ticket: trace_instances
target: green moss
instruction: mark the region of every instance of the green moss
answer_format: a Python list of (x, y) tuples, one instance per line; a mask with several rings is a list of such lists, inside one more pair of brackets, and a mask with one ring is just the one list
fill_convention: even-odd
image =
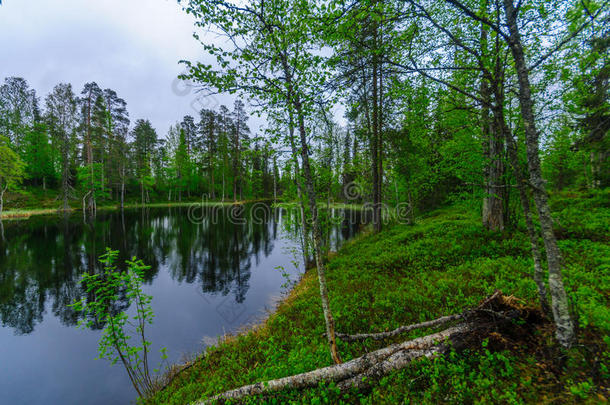
[[(367, 392), (341, 394), (334, 385), (322, 384), (316, 389), (282, 392), (270, 397), (248, 399), (252, 403), (368, 403), (536, 403), (598, 401), (606, 394), (602, 387), (608, 385), (610, 341), (601, 337), (610, 335), (609, 291), (610, 287), (610, 252), (606, 221), (610, 212), (606, 199), (597, 195), (560, 195), (552, 204), (566, 231), (560, 243), (565, 262), (565, 284), (581, 325), (579, 345), (563, 356), (557, 356), (551, 330), (541, 332), (539, 348), (525, 347), (495, 352), (483, 344), (480, 349), (423, 361), (389, 375)], [(531, 277), (533, 267), (524, 226), (503, 234), (486, 232), (480, 225), (480, 218), (464, 208), (449, 208), (428, 215), (414, 226), (395, 225), (378, 234), (363, 235), (348, 243), (329, 261), (327, 273), (331, 302), (338, 330), (350, 333), (384, 330), (457, 312), (473, 306), (497, 288), (535, 305), (537, 297), (536, 287)], [(230, 338), (207, 351), (197, 362), (152, 399), (153, 404), (184, 404), (246, 384), (295, 374), (329, 365), (331, 361), (323, 335), (324, 327), (315, 271), (310, 271), (263, 325), (244, 334)], [(390, 342), (340, 343), (340, 350), (345, 361)], [(588, 224), (564, 220), (580, 216), (592, 220)], [(568, 359), (558, 365), (548, 366), (557, 357)], [(430, 332), (424, 330), (410, 335), (415, 336)]]

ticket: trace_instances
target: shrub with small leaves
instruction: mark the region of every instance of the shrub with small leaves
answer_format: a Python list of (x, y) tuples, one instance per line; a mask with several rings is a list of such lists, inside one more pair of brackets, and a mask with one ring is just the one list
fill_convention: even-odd
[[(98, 346), (99, 358), (109, 360), (113, 364), (120, 360), (124, 366), (133, 385), (140, 397), (147, 397), (154, 392), (154, 382), (150, 372), (148, 358), (151, 342), (146, 339), (145, 327), (153, 321), (154, 315), (150, 305), (152, 297), (142, 292), (142, 283), (144, 272), (151, 267), (134, 257), (126, 262), (127, 268), (124, 272), (114, 266), (119, 252), (107, 248), (106, 253), (99, 257), (104, 271), (94, 274), (83, 274), (80, 282), (88, 297), (75, 302), (72, 307), (83, 316), (78, 326), (91, 330), (98, 325), (105, 325)], [(116, 311), (120, 297), (125, 298), (130, 306), (134, 305), (135, 315), (129, 315), (123, 310)], [(167, 358), (164, 347), (161, 351), (163, 361)]]

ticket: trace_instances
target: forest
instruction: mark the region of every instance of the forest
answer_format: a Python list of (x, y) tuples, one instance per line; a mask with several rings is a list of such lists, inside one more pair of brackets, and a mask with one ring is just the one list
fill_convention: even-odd
[(96, 82), (86, 83), (78, 95), (69, 83), (59, 83), (42, 101), (24, 78), (8, 77), (0, 88), (1, 123), (4, 149), (11, 164), (6, 166), (6, 174), (2, 181), (2, 190), (21, 192), (31, 199), (29, 205), (59, 201), (63, 210), (82, 204), (86, 210), (95, 210), (98, 204), (124, 206), (125, 199), (136, 200), (143, 204), (153, 201), (180, 201), (184, 198), (201, 197), (205, 192), (211, 199), (234, 200), (253, 199), (273, 196), (275, 182), (280, 182), (277, 158), (268, 141), (262, 137), (251, 137), (247, 122), (248, 118), (243, 101), (236, 101), (232, 112), (224, 104), (217, 111), (202, 109), (196, 119), (188, 114), (170, 128), (167, 134), (159, 136), (148, 119), (138, 119), (131, 125), (127, 104), (113, 89), (101, 89)]
[[(234, 94), (235, 104), (179, 117), (166, 134), (159, 134), (148, 119), (130, 117), (126, 101), (116, 92), (89, 81), (80, 91), (63, 82), (42, 98), (22, 77), (6, 77), (0, 88), (0, 219), (37, 209), (93, 213), (100, 207), (207, 201), (239, 204), (266, 201), (299, 208), (304, 262), (310, 269), (261, 327), (223, 339), (183, 367), (173, 367), (161, 389), (150, 384), (140, 395), (144, 403), (189, 403), (202, 400), (283, 403), (544, 403), (605, 402), (609, 396), (610, 364), (609, 260), (610, 206), (610, 8), (604, 0), (441, 0), (246, 0), (180, 0), (183, 11), (195, 19), (194, 36), (211, 61), (183, 60), (182, 80), (194, 82), (203, 96)], [(328, 212), (334, 207), (351, 207), (371, 214), (362, 234), (337, 252), (330, 252)], [(254, 134), (248, 122), (255, 114), (264, 118), (267, 124)], [(398, 338), (408, 331), (413, 341)], [(439, 325), (454, 325), (439, 332)]]

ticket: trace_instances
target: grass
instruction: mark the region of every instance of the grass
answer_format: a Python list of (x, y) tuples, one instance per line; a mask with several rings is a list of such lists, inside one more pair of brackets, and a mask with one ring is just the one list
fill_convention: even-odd
[[(322, 384), (316, 389), (280, 392), (271, 397), (249, 399), (253, 403), (488, 403), (568, 403), (605, 401), (608, 396), (610, 357), (610, 300), (609, 191), (599, 193), (557, 196), (553, 202), (565, 267), (565, 283), (580, 325), (579, 342), (566, 354), (555, 345), (551, 330), (541, 330), (535, 346), (493, 351), (482, 342), (481, 347), (431, 360), (424, 360), (388, 376), (367, 392), (340, 393), (333, 384)], [(481, 227), (479, 217), (466, 208), (454, 207), (433, 212), (413, 226), (397, 225), (389, 227), (380, 234), (361, 235), (347, 244), (329, 261), (327, 273), (332, 308), (338, 331), (352, 333), (385, 330), (458, 312), (473, 306), (496, 289), (521, 298), (531, 304), (536, 304), (536, 287), (530, 276), (533, 267), (524, 226), (504, 233), (489, 233)], [(314, 270), (306, 272), (301, 281), (264, 323), (237, 336), (226, 337), (200, 355), (191, 367), (176, 376), (171, 384), (150, 399), (152, 404), (185, 404), (246, 384), (292, 375), (332, 364), (326, 343), (316, 275)], [(339, 343), (343, 359), (348, 360), (391, 342)], [(399, 339), (421, 335), (430, 331), (420, 331)]]

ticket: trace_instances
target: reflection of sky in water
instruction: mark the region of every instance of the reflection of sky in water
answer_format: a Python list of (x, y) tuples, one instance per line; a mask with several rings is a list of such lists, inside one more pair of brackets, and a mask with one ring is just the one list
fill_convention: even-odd
[[(170, 362), (175, 362), (216, 342), (219, 336), (260, 320), (273, 308), (287, 281), (279, 267), (295, 282), (303, 268), (300, 239), (294, 231), (296, 220), (285, 211), (277, 210), (264, 224), (231, 224), (221, 212), (215, 226), (206, 221), (195, 224), (187, 220), (187, 208), (173, 209), (127, 210), (122, 217), (119, 212), (100, 212), (94, 224), (83, 225), (82, 217), (75, 215), (66, 221), (52, 217), (34, 217), (26, 221), (4, 222), (6, 240), (0, 246), (0, 381), (1, 403), (14, 404), (57, 403), (67, 404), (129, 403), (135, 396), (122, 365), (111, 366), (106, 360), (95, 360), (100, 331), (80, 330), (75, 327), (77, 317), (67, 305), (81, 294), (78, 281), (83, 271), (100, 269), (96, 258), (109, 246), (121, 251), (121, 262), (134, 254), (152, 267), (144, 290), (153, 297), (154, 323), (147, 328), (147, 338), (153, 342), (151, 364), (156, 367), (159, 347), (167, 346)], [(330, 233), (329, 243), (332, 248), (355, 233), (356, 226), (345, 221)]]

